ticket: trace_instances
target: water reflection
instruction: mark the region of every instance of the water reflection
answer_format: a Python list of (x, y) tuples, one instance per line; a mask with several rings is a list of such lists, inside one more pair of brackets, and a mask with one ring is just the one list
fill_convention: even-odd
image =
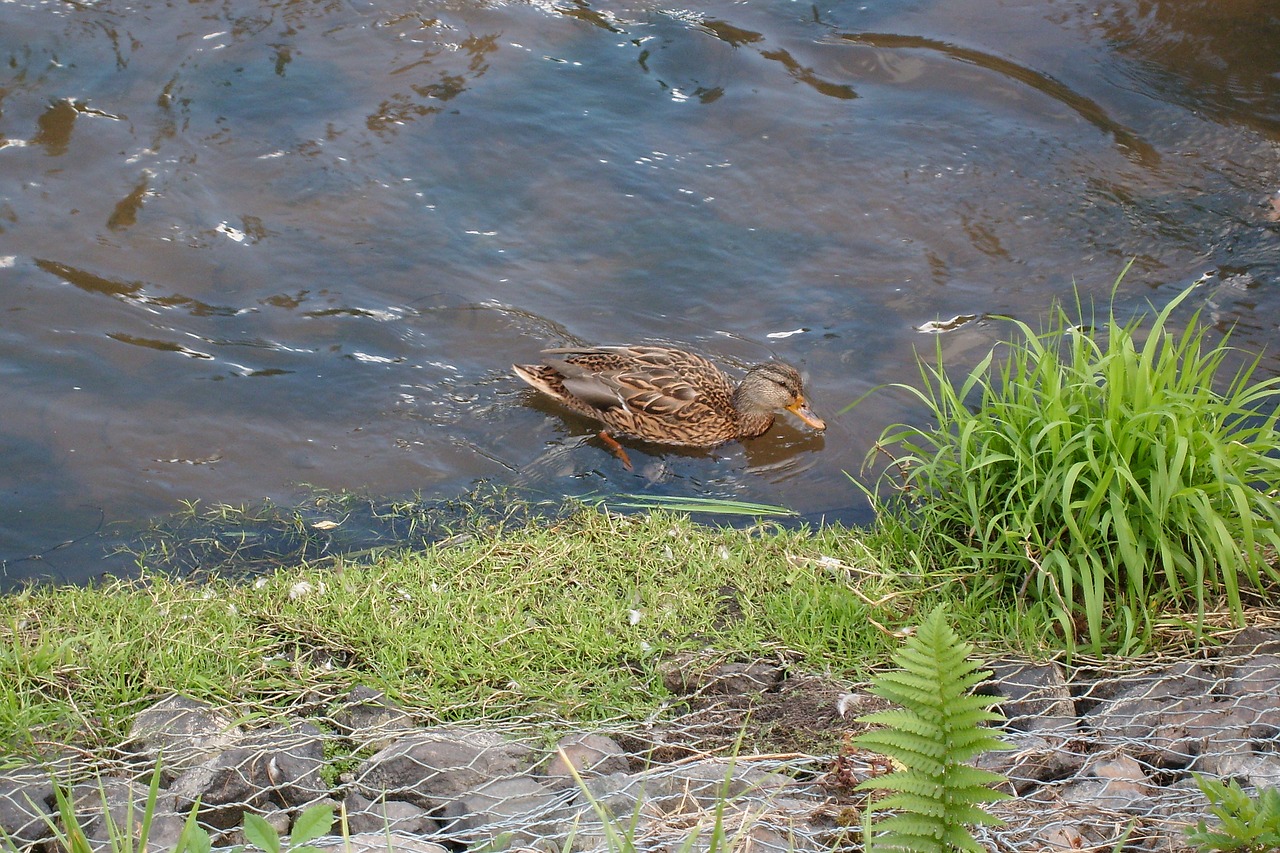
[[(1144, 88), (1149, 87), (1163, 97), (1210, 114), (1219, 121), (1243, 124), (1273, 135), (1280, 131), (1280, 54), (1274, 49), (1280, 38), (1280, 12), (1270, 0), (1146, 0), (1132, 4), (1115, 4), (1095, 15), (1088, 25), (1099, 29), (1121, 54), (1141, 59), (1143, 64), (1128, 67)], [(1148, 73), (1150, 67), (1159, 68), (1159, 74)]]
[[(846, 33), (839, 37), (844, 43), (873, 48), (873, 57), (863, 66), (870, 70), (878, 67), (901, 68), (903, 61), (889, 58), (890, 54), (920, 51), (940, 57), (946, 61), (933, 72), (937, 79), (931, 84), (938, 88), (962, 88), (982, 93), (985, 98), (998, 93), (1011, 98), (1021, 98), (1025, 87), (1056, 100), (1114, 139), (1117, 144), (1146, 168), (1159, 167), (1159, 155), (1153, 147), (1107, 114), (1103, 107), (1050, 76), (992, 53), (952, 44), (935, 39), (886, 33)], [(969, 75), (962, 66), (969, 66), (1001, 76), (1016, 84), (1013, 89), (1005, 89), (982, 74)], [(920, 77), (930, 74), (927, 62), (912, 67), (909, 82), (918, 82)], [(891, 78), (894, 83), (901, 82), (901, 74), (895, 70)]]
[[(296, 503), (312, 487), (453, 496), (480, 478), (561, 495), (643, 490), (778, 502), (814, 516), (859, 506), (855, 476), (884, 424), (921, 417), (908, 395), (878, 394), (817, 437), (781, 422), (766, 437), (700, 454), (641, 446), (629, 473), (596, 441), (590, 424), (530, 403), (506, 366), (549, 345), (674, 340), (735, 369), (775, 357), (801, 366), (813, 404), (829, 415), (881, 383), (915, 381), (917, 349), (965, 370), (1005, 333), (993, 314), (1034, 321), (1054, 298), (1104, 301), (1122, 265), (1137, 259), (1118, 301), (1124, 312), (1203, 277), (1209, 318), (1251, 353), (1272, 344), (1280, 311), (1280, 251), (1271, 203), (1280, 187), (1276, 10), (1271, 3), (1127, 0), (1088, 11), (1055, 3), (896, 2), (816, 8), (710, 1), (675, 11), (611, 2), (528, 4), (248, 0), (0, 5), (0, 389), (10, 403), (0, 421), (0, 560), (10, 580), (35, 570), (12, 561), (116, 522), (139, 524), (188, 500)], [(80, 578), (96, 570), (58, 548), (42, 566)], [(1280, 374), (1280, 357), (1266, 351), (1262, 369)]]

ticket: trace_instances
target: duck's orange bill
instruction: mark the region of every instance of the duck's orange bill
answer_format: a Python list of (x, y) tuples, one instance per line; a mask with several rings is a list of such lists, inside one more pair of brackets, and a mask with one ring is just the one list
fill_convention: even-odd
[(785, 408), (801, 419), (804, 423), (814, 430), (821, 431), (825, 430), (826, 426), (824, 421), (818, 417), (812, 412), (803, 398), (802, 398)]

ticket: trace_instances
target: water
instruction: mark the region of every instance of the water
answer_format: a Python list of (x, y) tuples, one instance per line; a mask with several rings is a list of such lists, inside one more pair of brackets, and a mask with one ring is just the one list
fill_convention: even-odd
[[(546, 494), (695, 493), (785, 504), (811, 517), (861, 518), (865, 510), (851, 481), (884, 425), (921, 416), (904, 394), (877, 395), (847, 415), (836, 412), (880, 383), (915, 379), (914, 353), (939, 341), (927, 324), (973, 314), (940, 336), (948, 361), (963, 370), (1005, 332), (988, 314), (1034, 319), (1073, 289), (1103, 300), (1126, 260), (1136, 261), (1118, 296), (1125, 311), (1201, 279), (1211, 318), (1251, 353), (1273, 344), (1280, 315), (1280, 12), (1272, 0), (1082, 4), (1054, 0), (836, 3), (702, 1), (685, 9), (580, 0), (545, 2), (22, 0), (0, 3), (0, 585), (42, 575), (81, 581), (103, 569), (93, 549), (55, 546), (141, 525), (189, 503), (297, 502), (310, 487), (447, 498), (481, 478)], [(817, 437), (790, 420), (756, 441), (693, 454), (633, 446), (628, 473), (581, 420), (533, 398), (508, 370), (548, 345), (681, 341), (735, 368), (775, 356), (799, 365), (828, 432)], [(1280, 372), (1275, 351), (1264, 354), (1263, 375)]]

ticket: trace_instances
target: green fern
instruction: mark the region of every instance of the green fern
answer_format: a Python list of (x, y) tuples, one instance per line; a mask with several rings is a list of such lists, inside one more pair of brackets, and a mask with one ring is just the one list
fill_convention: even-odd
[(1010, 748), (982, 724), (1002, 719), (989, 709), (991, 697), (969, 695), (972, 688), (990, 675), (969, 658), (973, 647), (961, 641), (947, 623), (943, 606), (936, 609), (893, 657), (902, 670), (885, 672), (874, 680), (872, 692), (903, 707), (859, 717), (859, 721), (885, 726), (856, 737), (855, 744), (893, 758), (903, 769), (864, 781), (858, 788), (892, 792), (870, 806), (876, 811), (895, 811), (872, 824), (865, 839), (865, 853), (983, 851), (968, 829), (968, 825), (998, 825), (1002, 823), (981, 806), (1011, 796), (989, 786), (1007, 781), (1004, 777), (963, 763), (986, 751)]
[(1263, 853), (1280, 849), (1280, 788), (1259, 788), (1256, 798), (1246, 794), (1235, 780), (1226, 783), (1193, 773), (1194, 781), (1209, 801), (1211, 813), (1220, 820), (1218, 825), (1211, 830), (1202, 819), (1195, 828), (1188, 830), (1188, 841), (1203, 851), (1240, 851), (1244, 853)]

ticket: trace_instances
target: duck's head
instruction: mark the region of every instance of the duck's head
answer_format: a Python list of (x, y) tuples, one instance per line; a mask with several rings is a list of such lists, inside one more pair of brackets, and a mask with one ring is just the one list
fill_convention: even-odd
[(760, 434), (771, 425), (775, 412), (782, 410), (790, 411), (811, 428), (818, 431), (825, 431), (825, 422), (814, 414), (808, 405), (803, 392), (803, 384), (799, 372), (788, 364), (771, 362), (752, 367), (737, 388), (733, 396), (733, 404), (745, 426), (755, 427), (763, 422), (763, 428), (753, 434)]

